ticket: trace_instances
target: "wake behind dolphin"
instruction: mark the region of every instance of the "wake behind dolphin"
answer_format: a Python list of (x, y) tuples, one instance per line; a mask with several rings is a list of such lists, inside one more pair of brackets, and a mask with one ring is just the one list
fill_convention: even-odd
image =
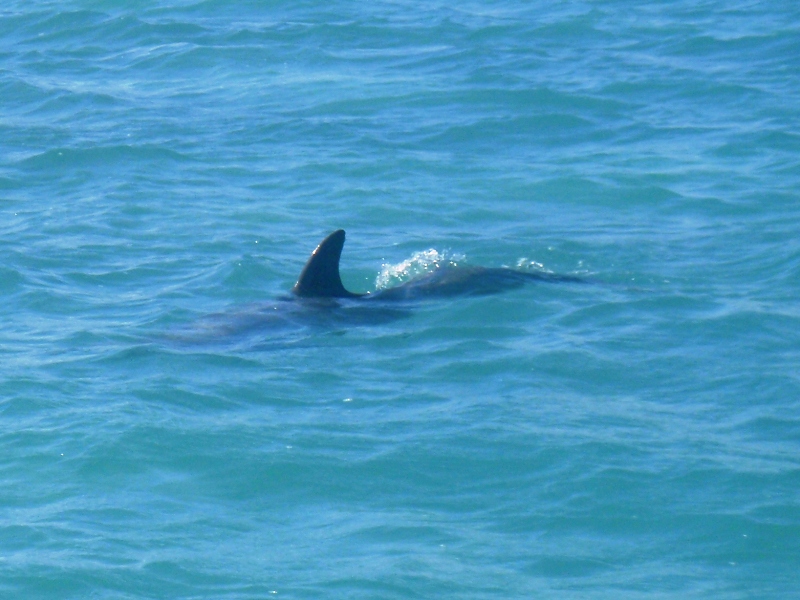
[(292, 290), (294, 295), (301, 298), (337, 298), (395, 300), (408, 300), (427, 297), (447, 297), (461, 295), (487, 295), (521, 287), (531, 281), (584, 283), (583, 279), (573, 276), (521, 271), (508, 268), (490, 268), (475, 266), (436, 265), (435, 270), (415, 278), (398, 286), (369, 293), (354, 293), (346, 289), (341, 280), (339, 266), (346, 233), (340, 228), (326, 237), (312, 253)]

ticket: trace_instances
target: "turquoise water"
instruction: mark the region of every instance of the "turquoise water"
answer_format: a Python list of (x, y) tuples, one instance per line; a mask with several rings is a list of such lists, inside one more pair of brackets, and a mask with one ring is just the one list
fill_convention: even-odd
[[(0, 8), (0, 575), (1, 598), (328, 598), (779, 599), (794, 597), (800, 586), (800, 11), (792, 2), (471, 2), (455, 5), (433, 2), (141, 2), (134, 11), (114, 2), (12, 2)], [(541, 283), (497, 295), (416, 302), (400, 318), (298, 319), (276, 329), (259, 312), (291, 288), (311, 249), (337, 227), (349, 231), (341, 266), (345, 285), (360, 292), (399, 282), (405, 267), (424, 273), (438, 260), (537, 269), (586, 278), (588, 285)]]

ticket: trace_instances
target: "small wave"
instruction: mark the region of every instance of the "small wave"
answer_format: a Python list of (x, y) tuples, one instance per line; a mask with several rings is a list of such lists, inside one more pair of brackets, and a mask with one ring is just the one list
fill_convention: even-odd
[(91, 147), (62, 147), (48, 150), (24, 158), (17, 163), (26, 167), (37, 169), (62, 169), (66, 167), (99, 167), (114, 164), (131, 164), (137, 162), (146, 162), (162, 164), (169, 160), (179, 161), (186, 160), (187, 156), (179, 152), (153, 144), (118, 144), (114, 145)]

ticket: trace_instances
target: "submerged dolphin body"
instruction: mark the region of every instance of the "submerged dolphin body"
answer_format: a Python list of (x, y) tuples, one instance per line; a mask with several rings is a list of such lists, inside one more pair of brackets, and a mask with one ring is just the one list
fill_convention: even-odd
[(339, 263), (345, 239), (345, 231), (340, 229), (327, 236), (312, 253), (292, 290), (294, 295), (301, 298), (348, 298), (352, 299), (409, 300), (428, 297), (447, 297), (461, 295), (486, 295), (517, 288), (531, 281), (564, 282), (583, 283), (583, 279), (572, 276), (520, 271), (508, 268), (490, 268), (475, 266), (438, 266), (436, 270), (413, 279), (398, 286), (370, 293), (359, 294), (348, 291), (342, 283), (339, 270)]

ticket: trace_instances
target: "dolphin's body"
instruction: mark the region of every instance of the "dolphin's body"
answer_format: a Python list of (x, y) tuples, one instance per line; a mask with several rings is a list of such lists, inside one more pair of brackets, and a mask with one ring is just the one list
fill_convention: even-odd
[(475, 266), (438, 266), (436, 270), (413, 279), (398, 286), (370, 293), (354, 293), (347, 290), (342, 283), (339, 270), (339, 263), (345, 239), (345, 231), (340, 229), (327, 236), (317, 247), (311, 255), (292, 290), (294, 295), (301, 298), (341, 298), (371, 300), (410, 300), (427, 297), (446, 297), (460, 295), (486, 295), (520, 287), (531, 281), (566, 282), (580, 283), (584, 281), (578, 277), (541, 273), (519, 271), (507, 268), (490, 268)]
[(409, 304), (418, 299), (469, 295), (476, 296), (496, 293), (520, 287), (532, 281), (581, 283), (585, 280), (572, 276), (519, 271), (507, 268), (489, 268), (474, 266), (439, 266), (434, 270), (395, 287), (368, 293), (354, 293), (345, 288), (340, 278), (339, 263), (345, 239), (345, 230), (337, 230), (325, 238), (312, 253), (292, 290), (292, 294), (280, 296), (275, 302), (250, 305), (236, 311), (209, 315), (196, 324), (191, 334), (169, 336), (174, 340), (195, 341), (228, 339), (239, 340), (244, 336), (249, 340), (263, 339), (264, 333), (292, 332), (305, 329), (328, 330), (361, 325), (377, 325), (392, 322), (411, 315)]

